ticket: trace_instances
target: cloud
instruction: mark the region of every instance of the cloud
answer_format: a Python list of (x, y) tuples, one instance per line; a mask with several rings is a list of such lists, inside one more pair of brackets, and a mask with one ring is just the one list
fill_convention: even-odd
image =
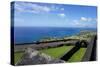
[[(74, 23), (70, 24), (74, 27), (81, 27), (86, 28), (84, 27), (89, 28), (96, 28), (97, 26), (97, 22), (96, 24), (97, 20), (96, 22), (95, 18), (89, 18), (91, 17), (88, 18), (84, 17), (80, 17), (80, 19), (74, 20), (71, 21)], [(86, 23), (83, 23), (84, 22)]]
[(47, 13), (53, 10), (49, 7), (42, 5), (30, 3), (24, 2), (15, 2), (15, 10), (19, 12), (25, 12), (38, 13)]
[(95, 18), (87, 17), (81, 17), (80, 20), (80, 22), (92, 22), (97, 20)]
[(35, 12), (50, 12), (52, 10), (50, 8), (46, 6), (42, 6), (35, 4), (32, 5), (32, 10)]
[(82, 24), (78, 21), (80, 20), (73, 20), (73, 21), (72, 25), (76, 26), (80, 26)]
[[(15, 7), (15, 11), (19, 12), (19, 13), (23, 12), (32, 13), (38, 14), (39, 13), (44, 13), (57, 12), (64, 11), (64, 8), (61, 8), (55, 5), (51, 5), (49, 6), (45, 4), (41, 4), (28, 2), (15, 2), (15, 6), (13, 7)], [(62, 13), (60, 14), (59, 15), (59, 16), (64, 17), (66, 15)]]
[(58, 16), (63, 17), (67, 16), (63, 13), (59, 13), (61, 14), (58, 14)]
[(89, 20), (85, 17), (81, 17), (80, 20), (82, 21), (86, 21)]

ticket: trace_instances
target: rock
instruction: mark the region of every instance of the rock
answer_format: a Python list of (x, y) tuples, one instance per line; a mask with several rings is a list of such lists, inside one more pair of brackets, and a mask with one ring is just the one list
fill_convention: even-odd
[(59, 59), (55, 59), (50, 56), (47, 55), (36, 50), (31, 48), (27, 48), (27, 50), (26, 50), (24, 55), (20, 62), (19, 62), (15, 65), (28, 65), (41, 64), (45, 64), (58, 63), (65, 63), (65, 61)]

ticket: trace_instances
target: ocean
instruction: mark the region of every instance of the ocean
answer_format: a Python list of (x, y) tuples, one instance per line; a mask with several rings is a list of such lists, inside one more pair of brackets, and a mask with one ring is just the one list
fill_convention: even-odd
[(14, 42), (15, 44), (24, 43), (30, 43), (34, 41), (38, 41), (47, 37), (55, 38), (53, 37), (58, 38), (62, 38), (66, 36), (70, 36), (75, 35), (79, 33), (81, 32), (79, 31), (90, 30), (95, 30), (97, 29), (89, 28), (69, 28), (55, 27), (14, 27)]

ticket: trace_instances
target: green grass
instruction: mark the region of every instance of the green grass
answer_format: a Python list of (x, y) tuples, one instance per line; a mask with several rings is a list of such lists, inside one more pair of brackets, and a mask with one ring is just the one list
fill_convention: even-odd
[(14, 53), (14, 59), (15, 65), (20, 59), (21, 61), (21, 58), (24, 53), (23, 51), (18, 51)]
[[(55, 48), (43, 49), (39, 51), (42, 52), (43, 52), (55, 58), (57, 58), (64, 54), (66, 52), (70, 50), (73, 46), (64, 46)], [(15, 64), (19, 61), (20, 61), (24, 53), (24, 51), (18, 51), (14, 53), (14, 60)]]
[(86, 48), (80, 48), (68, 61), (69, 62), (77, 62), (81, 61), (81, 60), (84, 55), (86, 51)]
[(58, 58), (62, 56), (65, 52), (67, 52), (73, 47), (75, 46), (63, 46), (61, 47), (52, 48), (46, 49), (40, 50), (40, 51), (49, 55), (54, 58)]

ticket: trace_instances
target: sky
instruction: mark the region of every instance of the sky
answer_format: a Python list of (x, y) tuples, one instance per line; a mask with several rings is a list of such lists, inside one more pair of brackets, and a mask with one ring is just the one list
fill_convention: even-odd
[(14, 26), (17, 27), (67, 27), (82, 28), (96, 28), (97, 26), (97, 7), (93, 6), (89, 6), (75, 5), (61, 4), (57, 4), (43, 3), (25, 2), (15, 1), (14, 4)]

